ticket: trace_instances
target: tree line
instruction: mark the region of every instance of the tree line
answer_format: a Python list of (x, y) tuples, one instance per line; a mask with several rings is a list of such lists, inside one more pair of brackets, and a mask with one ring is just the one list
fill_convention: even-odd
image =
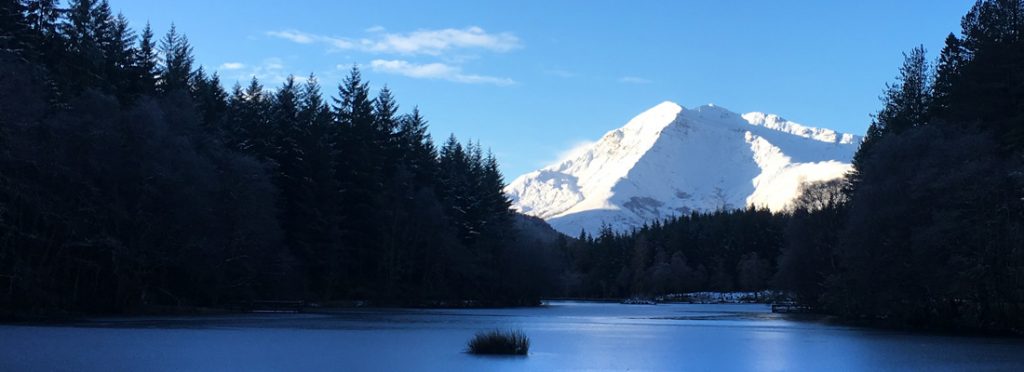
[(6, 315), (72, 312), (130, 312), (148, 309), (221, 306), (261, 299), (298, 299), (321, 302), (365, 299), (378, 304), (530, 304), (536, 302), (547, 267), (526, 257), (543, 256), (542, 247), (521, 231), (522, 217), (511, 213), (496, 159), (478, 143), (460, 141), (453, 135), (437, 146), (427, 131), (427, 122), (417, 108), (402, 114), (392, 92), (385, 87), (374, 93), (355, 66), (339, 86), (335, 97), (325, 97), (315, 75), (302, 80), (292, 77), (270, 90), (255, 79), (226, 91), (218, 75), (197, 67), (188, 38), (173, 26), (158, 40), (148, 24), (136, 35), (123, 15), (114, 15), (106, 0), (3, 0), (0, 15), (0, 307)]
[(936, 61), (929, 60), (922, 46), (909, 51), (894, 83), (887, 85), (881, 98), (883, 104), (853, 160), (854, 169), (845, 179), (807, 185), (791, 211), (775, 214), (754, 209), (695, 214), (658, 223), (627, 234), (616, 234), (605, 228), (595, 239), (585, 235), (563, 245), (569, 253), (568, 266), (562, 277), (563, 291), (591, 296), (646, 295), (697, 290), (784, 289), (802, 303), (850, 320), (891, 326), (996, 332), (1024, 333), (1024, 73), (1024, 0), (981, 0), (963, 17), (961, 34), (949, 34)]
[(575, 240), (564, 240), (559, 246), (564, 266), (557, 287), (567, 297), (621, 298), (638, 296), (645, 297), (701, 291), (759, 291), (768, 288), (773, 271), (773, 265), (782, 248), (787, 216), (773, 213), (764, 209), (751, 208), (744, 210), (724, 210), (673, 217), (664, 221), (657, 221), (627, 233), (616, 232), (609, 226), (603, 226), (595, 237), (584, 231)]

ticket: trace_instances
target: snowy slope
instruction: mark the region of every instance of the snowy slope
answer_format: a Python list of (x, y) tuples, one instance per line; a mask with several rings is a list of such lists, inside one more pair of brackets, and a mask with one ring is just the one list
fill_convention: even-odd
[(861, 140), (859, 136), (801, 125), (773, 115), (756, 112), (740, 115), (714, 105), (685, 109), (673, 102), (664, 102), (637, 116), (621, 128), (608, 132), (598, 141), (564, 161), (518, 177), (506, 187), (516, 209), (525, 214), (542, 218), (564, 234), (577, 235), (582, 228), (594, 234), (604, 222), (619, 230), (627, 230), (649, 221), (689, 212), (743, 207), (753, 205), (779, 210), (788, 207), (803, 182), (839, 178), (850, 169), (849, 163)]

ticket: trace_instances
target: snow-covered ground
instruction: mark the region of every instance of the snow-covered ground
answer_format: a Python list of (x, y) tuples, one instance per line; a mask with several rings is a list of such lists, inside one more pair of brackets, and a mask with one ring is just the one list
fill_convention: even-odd
[(594, 234), (604, 222), (622, 232), (651, 221), (694, 211), (740, 208), (752, 205), (781, 210), (790, 206), (803, 183), (839, 178), (849, 171), (852, 157), (862, 139), (858, 136), (791, 122), (775, 115), (756, 112), (740, 115), (715, 105), (706, 105), (687, 110), (674, 102), (663, 102), (632, 119), (623, 127), (606, 133), (601, 139), (559, 163), (523, 175), (512, 181), (506, 189), (516, 209), (523, 213), (545, 219), (556, 229), (570, 235), (577, 235), (582, 228)]

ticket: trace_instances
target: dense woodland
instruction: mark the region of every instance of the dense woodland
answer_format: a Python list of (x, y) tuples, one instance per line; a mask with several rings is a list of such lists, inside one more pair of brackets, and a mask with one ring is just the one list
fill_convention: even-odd
[(717, 212), (680, 217), (623, 235), (606, 230), (566, 244), (571, 262), (562, 282), (565, 289), (586, 296), (652, 295), (701, 289), (722, 290), (782, 289), (793, 295), (798, 301), (850, 320), (893, 326), (1024, 334), (1024, 71), (1024, 0), (980, 0), (963, 18), (960, 35), (949, 34), (937, 59), (931, 62), (921, 46), (907, 53), (896, 81), (885, 88), (879, 110), (854, 160), (854, 171), (846, 180), (808, 185), (791, 212), (776, 214), (755, 210)]
[(261, 299), (299, 299), (317, 302), (365, 299), (377, 304), (535, 304), (543, 275), (538, 244), (518, 231), (523, 217), (511, 214), (496, 160), (477, 143), (461, 143), (453, 136), (436, 146), (427, 132), (427, 122), (416, 108), (403, 114), (387, 87), (373, 93), (355, 66), (331, 99), (324, 96), (314, 76), (268, 88), (255, 79), (226, 91), (217, 75), (197, 68), (188, 39), (174, 28), (158, 39), (147, 25), (137, 34), (122, 15), (114, 15), (106, 1), (3, 0), (0, 36), (0, 303), (5, 313), (126, 312), (165, 308), (219, 307)]
[(387, 87), (372, 93), (355, 66), (332, 98), (324, 95), (314, 76), (266, 88), (256, 79), (227, 91), (217, 75), (197, 67), (187, 38), (173, 28), (159, 40), (146, 25), (138, 34), (103, 1), (2, 0), (0, 27), (0, 306), (4, 314), (131, 312), (163, 308), (220, 307), (260, 299), (298, 299), (322, 303), (352, 300), (401, 305), (532, 304), (541, 296), (602, 297), (650, 296), (704, 290), (779, 290), (820, 311), (867, 323), (926, 328), (1023, 333), (1024, 321), (1024, 0), (980, 0), (963, 19), (960, 35), (950, 34), (935, 61), (921, 47), (908, 52), (895, 82), (885, 87), (881, 104), (847, 179), (808, 185), (791, 210), (777, 213), (756, 209), (693, 213), (620, 234), (608, 228), (571, 237), (555, 234), (543, 222), (510, 212), (496, 160), (478, 144), (449, 138), (437, 147), (427, 132), (427, 122), (417, 109), (402, 113)]

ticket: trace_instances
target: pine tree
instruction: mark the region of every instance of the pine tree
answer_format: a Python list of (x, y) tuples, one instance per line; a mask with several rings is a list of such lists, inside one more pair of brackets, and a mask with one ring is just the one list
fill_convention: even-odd
[(966, 62), (961, 42), (956, 36), (951, 33), (947, 37), (945, 41), (945, 45), (936, 64), (935, 79), (932, 89), (932, 93), (929, 116), (934, 117), (939, 117), (946, 113), (950, 108), (950, 102), (954, 87), (956, 86), (962, 72), (963, 66)]
[(899, 134), (912, 128), (928, 124), (932, 90), (929, 75), (929, 68), (923, 47), (917, 47), (908, 54), (904, 54), (904, 62), (900, 69), (900, 73), (895, 84), (887, 84), (885, 92), (881, 98), (884, 106), (875, 116), (862, 143), (853, 158), (853, 169), (848, 176), (849, 183), (847, 189), (850, 194), (854, 193), (863, 177), (864, 167), (867, 158), (871, 156), (872, 146), (886, 136)]
[[(294, 76), (289, 75), (273, 97), (270, 122), (273, 127), (273, 143), (271, 156), (278, 166), (276, 175), (280, 178), (293, 182), (306, 176), (299, 168), (303, 162), (303, 152), (299, 145), (299, 141), (305, 136), (306, 127), (300, 123), (300, 89), (295, 80)], [(288, 197), (290, 190), (284, 190), (284, 197)]]
[(25, 0), (23, 2), (26, 15), (26, 20), (30, 28), (38, 32), (39, 34), (48, 38), (58, 38), (58, 33), (59, 21), (61, 9), (59, 8), (57, 0)]
[[(114, 58), (114, 54), (121, 52), (112, 50), (124, 46), (123, 40), (118, 39), (123, 35), (117, 35), (118, 19), (114, 16), (107, 0), (101, 0), (94, 5), (90, 16), (93, 27), (92, 32), (97, 45), (105, 60), (109, 62)], [(127, 21), (123, 27), (127, 30)]]
[(299, 98), (297, 118), (298, 148), (301, 152), (303, 176), (292, 179), (294, 186), (291, 196), (294, 213), (298, 215), (296, 220), (290, 224), (292, 238), (289, 242), (290, 248), (306, 270), (309, 291), (319, 298), (327, 300), (344, 294), (341, 287), (346, 258), (338, 218), (338, 188), (335, 177), (333, 132), (335, 128), (329, 106), (325, 103), (315, 76), (311, 75), (297, 94)]
[(154, 94), (156, 91), (158, 71), (158, 58), (156, 42), (153, 40), (154, 34), (148, 21), (141, 35), (134, 59), (133, 67), (133, 71), (137, 81), (136, 94), (143, 95)]
[(471, 166), (468, 161), (468, 157), (462, 145), (452, 133), (441, 148), (439, 154), (438, 167), (439, 195), (446, 209), (446, 213), (456, 227), (459, 238), (463, 243), (468, 243), (470, 239), (470, 228), (467, 224), (471, 210), (469, 176)]
[(62, 39), (59, 32), (61, 11), (56, 0), (29, 0), (24, 2), (25, 18), (28, 27), (32, 32), (37, 44), (37, 50), (45, 66), (52, 67), (57, 66), (62, 56)]
[(20, 0), (2, 0), (0, 3), (0, 51), (4, 51), (11, 52), (26, 57), (34, 57), (32, 49), (34, 45), (32, 35), (27, 21), (24, 16), (25, 8)]
[(217, 72), (208, 77), (201, 66), (193, 76), (192, 89), (192, 97), (198, 111), (202, 118), (202, 125), (204, 129), (211, 133), (218, 133), (223, 127), (223, 123), (224, 117), (227, 112), (228, 98), (227, 92), (223, 89)]
[(137, 93), (133, 90), (136, 83), (136, 77), (134, 73), (136, 51), (134, 47), (136, 36), (129, 26), (127, 18), (123, 14), (119, 14), (113, 19), (109, 37), (102, 45), (106, 57), (105, 74), (117, 96), (125, 103), (135, 99)]
[(368, 295), (380, 281), (374, 279), (378, 272), (375, 262), (379, 249), (380, 228), (379, 224), (381, 207), (387, 198), (384, 171), (386, 155), (381, 143), (382, 136), (376, 124), (373, 101), (369, 96), (368, 83), (364, 82), (357, 67), (353, 67), (349, 74), (339, 86), (339, 97), (335, 99), (335, 112), (338, 122), (336, 141), (338, 148), (335, 159), (337, 183), (341, 191), (339, 202), (346, 243), (351, 249), (351, 256), (348, 263), (350, 277), (362, 279), (360, 288), (352, 288), (353, 292)]
[(226, 145), (231, 149), (240, 152), (244, 152), (244, 139), (246, 135), (246, 125), (248, 124), (243, 117), (246, 112), (246, 95), (240, 83), (236, 82), (233, 86), (227, 101), (227, 117), (221, 131)]
[(310, 178), (306, 160), (306, 153), (301, 144), (306, 135), (308, 127), (300, 122), (301, 116), (300, 89), (293, 76), (289, 76), (274, 95), (270, 110), (272, 130), (272, 146), (270, 156), (275, 166), (273, 175), (280, 194), (278, 200), (279, 216), (289, 248), (298, 257), (313, 259), (312, 238), (306, 231), (307, 224), (311, 222), (310, 210), (317, 201), (312, 199), (308, 182)]
[(876, 123), (884, 134), (897, 134), (917, 126), (925, 125), (928, 121), (927, 109), (931, 99), (930, 67), (926, 59), (926, 53), (923, 47), (916, 47), (909, 54), (905, 54), (905, 60), (896, 83), (888, 86), (883, 98), (884, 108), (876, 115)]
[(245, 98), (242, 104), (245, 138), (243, 149), (252, 152), (257, 158), (274, 167), (272, 154), (274, 153), (273, 147), (274, 129), (269, 121), (271, 109), (271, 100), (267, 95), (263, 86), (254, 76), (243, 94)]
[(1021, 149), (1024, 145), (1024, 101), (1024, 74), (1020, 73), (1024, 60), (1024, 1), (1018, 0), (979, 0), (962, 21), (962, 48), (966, 63), (961, 67), (959, 83), (953, 93), (953, 102), (947, 113), (948, 119), (998, 133), (1003, 151), (1009, 154)]
[(113, 90), (106, 78), (106, 58), (102, 45), (109, 42), (112, 24), (109, 13), (109, 7), (104, 7), (105, 2), (96, 3), (92, 0), (74, 0), (69, 5), (66, 18), (60, 26), (60, 34), (65, 38), (69, 61), (60, 65), (66, 68), (62, 74), (66, 84), (71, 93), (77, 93), (88, 87), (99, 87), (107, 91)]
[(412, 172), (416, 185), (431, 186), (435, 183), (437, 168), (436, 162), (437, 151), (428, 131), (427, 121), (421, 115), (419, 109), (414, 107), (412, 113), (404, 116), (400, 120), (399, 127), (396, 134), (399, 151), (402, 157), (401, 162)]
[(397, 145), (397, 141), (395, 137), (399, 124), (399, 119), (397, 115), (398, 110), (398, 106), (390, 90), (385, 85), (378, 94), (373, 103), (374, 129), (374, 134), (376, 145), (380, 150), (383, 157), (382, 162), (386, 165), (382, 171), (385, 178), (389, 178), (394, 171), (393, 166), (399, 157)]
[(374, 115), (373, 102), (369, 97), (368, 83), (363, 82), (358, 67), (353, 67), (349, 74), (339, 87), (339, 97), (334, 99), (335, 103), (334, 110), (338, 123), (337, 145), (344, 150), (336, 160), (337, 169), (336, 174), (339, 178), (339, 183), (345, 193), (352, 194), (345, 197), (354, 203), (362, 203), (357, 195), (369, 193), (370, 189), (378, 189), (381, 185), (380, 172), (382, 152), (377, 148), (379, 144)]
[(272, 160), (269, 156), (272, 146), (273, 131), (268, 121), (270, 114), (270, 100), (265, 96), (264, 88), (254, 76), (246, 88), (238, 84), (234, 86), (228, 105), (228, 112), (225, 133), (228, 143), (231, 147), (253, 156), (266, 164), (270, 164)]
[(484, 201), (488, 213), (492, 219), (491, 224), (495, 226), (507, 226), (511, 214), (511, 201), (508, 196), (504, 191), (506, 185), (503, 177), (500, 171), (497, 159), (489, 149), (486, 156), (487, 157), (483, 158), (482, 169), (483, 173), (481, 185), (484, 195)]
[(374, 125), (373, 104), (369, 96), (369, 92), (368, 83), (362, 81), (361, 74), (357, 66), (353, 66), (349, 74), (339, 86), (339, 98), (335, 98), (335, 111), (339, 121), (344, 126), (358, 128), (369, 128)]
[[(317, 128), (319, 132), (326, 130), (329, 126), (333, 124), (332, 115), (330, 111), (330, 107), (326, 104), (321, 92), (321, 88), (316, 77), (312, 73), (308, 78), (302, 89), (301, 95), (302, 99), (300, 114), (300, 121), (306, 126), (310, 128)], [(315, 137), (326, 136), (324, 132)]]
[(193, 78), (194, 72), (193, 68), (194, 58), (192, 54), (192, 48), (186, 36), (177, 34), (175, 25), (173, 23), (168, 32), (160, 43), (160, 50), (163, 55), (163, 66), (161, 66), (158, 83), (161, 91), (165, 93), (180, 91), (188, 92), (190, 88), (189, 84)]

